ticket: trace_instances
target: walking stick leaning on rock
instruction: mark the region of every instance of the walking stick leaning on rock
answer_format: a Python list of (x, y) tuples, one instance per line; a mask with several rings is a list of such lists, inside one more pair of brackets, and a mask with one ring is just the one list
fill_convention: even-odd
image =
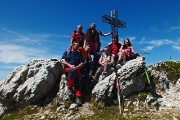
[(120, 82), (118, 76), (119, 78), (118, 70), (116, 66), (116, 65), (115, 63), (114, 68), (116, 77), (115, 78), (116, 88), (117, 92), (118, 104), (119, 110), (119, 112), (122, 116), (123, 111), (122, 109), (123, 107), (122, 102), (123, 100), (122, 99), (124, 98), (120, 96), (122, 96), (121, 92), (122, 94), (122, 90), (120, 88)]
[(149, 87), (151, 93), (153, 97), (158, 98), (162, 98), (162, 96), (157, 94), (155, 88), (155, 87), (150, 79), (148, 74), (147, 69), (145, 66), (144, 69), (146, 76)]

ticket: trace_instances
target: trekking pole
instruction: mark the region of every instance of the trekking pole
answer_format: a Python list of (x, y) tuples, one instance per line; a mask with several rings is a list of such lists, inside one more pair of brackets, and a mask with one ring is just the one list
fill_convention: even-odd
[(118, 107), (119, 105), (119, 113), (122, 114), (122, 110), (121, 97), (121, 93), (119, 81), (117, 70), (116, 66), (115, 64), (115, 68), (114, 66), (116, 77), (115, 76), (116, 87), (118, 100), (118, 105), (119, 103)]
[(144, 69), (146, 76), (149, 86), (151, 94), (154, 96), (156, 96), (156, 92), (151, 85), (151, 82), (146, 68), (144, 66)]

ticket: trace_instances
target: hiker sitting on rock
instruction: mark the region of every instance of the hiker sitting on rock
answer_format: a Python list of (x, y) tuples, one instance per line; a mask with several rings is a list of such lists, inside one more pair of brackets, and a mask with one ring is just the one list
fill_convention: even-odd
[(105, 78), (107, 75), (108, 71), (114, 63), (114, 56), (115, 55), (111, 54), (111, 51), (110, 46), (106, 46), (104, 49), (104, 54), (102, 54), (99, 60), (99, 64), (101, 65), (96, 72), (94, 78), (93, 77), (94, 85), (98, 83), (98, 80), (101, 74), (102, 74), (102, 78)]
[(120, 54), (123, 60), (123, 64), (124, 63), (129, 60), (135, 59), (140, 56), (137, 52), (135, 52), (133, 47), (131, 43), (127, 37), (124, 41), (124, 43), (121, 47), (120, 50)]
[[(76, 102), (79, 106), (80, 105), (82, 104), (81, 99), (82, 95), (81, 90), (81, 82), (80, 78), (81, 74), (80, 69), (81, 68), (83, 67), (84, 63), (81, 53), (78, 51), (79, 45), (79, 43), (75, 41), (74, 41), (72, 45), (72, 49), (67, 51), (63, 53), (62, 57), (61, 62), (64, 66), (64, 72), (67, 73), (68, 77), (68, 80), (67, 84), (68, 88), (68, 92), (72, 93), (72, 95), (75, 91)], [(71, 96), (70, 96), (71, 98), (73, 97)]]
[(112, 38), (112, 42), (107, 45), (110, 46), (111, 52), (112, 55), (113, 53), (115, 57), (114, 58), (114, 59), (115, 65), (118, 60), (120, 56), (119, 53), (119, 52), (121, 45), (122, 44), (118, 42), (118, 39), (116, 35), (113, 35)]

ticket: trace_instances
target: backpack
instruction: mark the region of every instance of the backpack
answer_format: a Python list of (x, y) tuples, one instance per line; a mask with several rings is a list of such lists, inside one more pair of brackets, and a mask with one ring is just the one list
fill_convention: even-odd
[(73, 42), (76, 41), (81, 45), (78, 45), (82, 47), (84, 44), (84, 35), (85, 35), (82, 31), (79, 35), (78, 33), (75, 29), (74, 31), (74, 35)]

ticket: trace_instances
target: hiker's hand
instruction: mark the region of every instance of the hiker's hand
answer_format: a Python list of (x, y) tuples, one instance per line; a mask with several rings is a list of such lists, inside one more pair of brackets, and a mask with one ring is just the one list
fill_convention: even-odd
[(104, 64), (102, 63), (99, 65), (104, 66)]
[(72, 68), (75, 68), (75, 65), (71, 65), (68, 67)]
[(136, 52), (134, 52), (134, 54), (139, 54)]

